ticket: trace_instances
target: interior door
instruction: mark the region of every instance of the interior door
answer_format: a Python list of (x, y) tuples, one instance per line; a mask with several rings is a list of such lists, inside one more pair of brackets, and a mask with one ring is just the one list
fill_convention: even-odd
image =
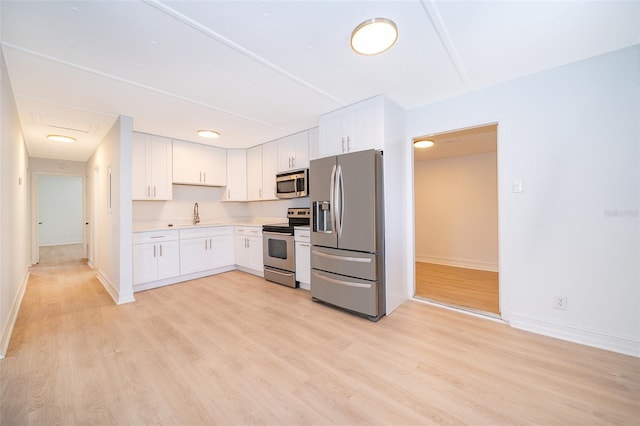
[(338, 240), (338, 248), (372, 253), (377, 251), (376, 243), (377, 237), (377, 206), (376, 152), (371, 150), (345, 154), (338, 157), (338, 165), (340, 166), (342, 207), (341, 212), (341, 230)]

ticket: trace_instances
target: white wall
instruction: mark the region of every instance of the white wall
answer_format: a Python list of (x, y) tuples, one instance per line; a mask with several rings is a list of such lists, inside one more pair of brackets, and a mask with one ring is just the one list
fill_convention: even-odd
[(14, 96), (11, 88), (3, 54), (0, 49), (0, 334), (0, 358), (4, 357), (28, 278), (29, 257), (29, 227), (30, 207), (28, 185), (28, 156), (23, 139)]
[[(129, 117), (121, 116), (107, 134), (87, 163), (86, 174), (93, 177), (97, 169), (98, 182), (90, 181), (88, 205), (92, 208), (95, 204), (98, 208), (97, 217), (99, 225), (97, 234), (91, 237), (97, 239), (97, 254), (92, 261), (93, 266), (98, 269), (98, 278), (118, 304), (133, 301), (132, 278), (132, 226), (131, 175), (131, 146), (133, 134), (133, 120)], [(88, 216), (94, 217), (92, 210)]]
[[(516, 327), (629, 354), (640, 355), (640, 227), (638, 213), (640, 194), (640, 48), (635, 46), (413, 110), (408, 113), (408, 133), (409, 137), (498, 122), (499, 231), (501, 306), (503, 317)], [(567, 311), (553, 309), (553, 300), (555, 295), (568, 296)], [(516, 178), (524, 181), (524, 193), (512, 193), (511, 184)]]
[(497, 153), (480, 154), (414, 162), (415, 228), (416, 233), (415, 256), (418, 261), (491, 271), (498, 271), (498, 205), (497, 182)]
[(38, 200), (39, 232), (39, 240), (40, 246), (45, 246), (69, 244), (78, 244), (83, 242), (83, 177), (72, 176), (38, 175)]

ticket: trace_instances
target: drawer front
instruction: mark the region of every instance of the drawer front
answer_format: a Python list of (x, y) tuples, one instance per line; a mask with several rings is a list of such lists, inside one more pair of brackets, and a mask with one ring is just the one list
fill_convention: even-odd
[(218, 227), (214, 227), (208, 228), (208, 236), (216, 236), (229, 235), (233, 235), (233, 227), (231, 226), (216, 226)]
[(183, 229), (179, 231), (180, 233), (180, 238), (181, 240), (188, 239), (206, 237), (208, 236), (208, 229), (206, 228), (192, 228), (190, 229)]
[(331, 272), (347, 276), (356, 277), (363, 279), (372, 281), (377, 280), (377, 271), (376, 254), (363, 253), (313, 246), (311, 249), (311, 267), (314, 269)]
[(235, 229), (235, 235), (252, 236), (258, 236), (262, 234), (262, 227), (260, 226), (246, 226), (242, 225), (244, 226), (236, 226)]
[(308, 230), (303, 230), (295, 229), (294, 234), (295, 232), (295, 239), (296, 241), (305, 242), (310, 242), (310, 231)]
[(149, 231), (143, 232), (133, 233), (133, 244), (140, 244), (157, 242), (166, 241), (171, 241), (178, 240), (179, 236), (178, 231), (174, 230), (163, 230), (161, 231)]

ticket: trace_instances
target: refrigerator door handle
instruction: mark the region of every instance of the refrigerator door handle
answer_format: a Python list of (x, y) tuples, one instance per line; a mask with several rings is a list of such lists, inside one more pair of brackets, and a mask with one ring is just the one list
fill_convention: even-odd
[(330, 217), (331, 229), (332, 231), (336, 229), (335, 211), (336, 207), (334, 196), (335, 196), (336, 166), (335, 163), (332, 168), (330, 180), (330, 204), (331, 202), (330, 211)]
[(335, 181), (335, 208), (336, 226), (338, 238), (341, 238), (342, 233), (342, 229), (344, 214), (344, 201), (342, 173), (342, 169), (340, 165), (337, 166)]

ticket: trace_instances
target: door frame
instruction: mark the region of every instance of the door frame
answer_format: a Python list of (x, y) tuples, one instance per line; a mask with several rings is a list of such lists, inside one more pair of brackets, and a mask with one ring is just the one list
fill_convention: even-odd
[(82, 233), (83, 247), (82, 252), (85, 259), (87, 256), (87, 248), (88, 238), (86, 226), (87, 220), (86, 176), (84, 174), (72, 173), (61, 173), (41, 171), (32, 171), (31, 174), (31, 265), (39, 264), (40, 259), (39, 244), (39, 228), (38, 224), (39, 208), (39, 178), (42, 176), (55, 176), (80, 177), (82, 181), (82, 189), (81, 193), (82, 201), (82, 216), (83, 220)]
[[(500, 139), (501, 127), (498, 121), (476, 124), (463, 127), (429, 133), (427, 135), (440, 135), (463, 130), (494, 125), (496, 126), (496, 158), (498, 218), (498, 260), (498, 301), (500, 314), (499, 318), (507, 322), (509, 318), (508, 289), (505, 283), (500, 277), (502, 277), (501, 246), (501, 234), (500, 217), (501, 209), (500, 184), (501, 180), (500, 169)], [(425, 299), (417, 299), (415, 294), (416, 290), (416, 232), (415, 219), (416, 221), (415, 208), (416, 203), (415, 194), (415, 168), (414, 149), (413, 145), (414, 141), (427, 136), (424, 135), (411, 136), (409, 149), (410, 151), (409, 161), (411, 212), (411, 236), (412, 246), (411, 269), (410, 267), (413, 290), (410, 299), (421, 301)], [(481, 316), (485, 318), (496, 318), (492, 315), (485, 315), (471, 310), (459, 309), (442, 303), (441, 306), (459, 311)]]

